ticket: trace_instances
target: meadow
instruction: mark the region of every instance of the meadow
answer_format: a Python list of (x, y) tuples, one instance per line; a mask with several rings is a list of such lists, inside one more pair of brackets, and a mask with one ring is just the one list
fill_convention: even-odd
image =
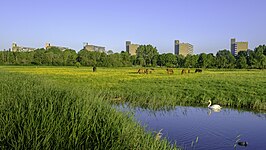
[[(98, 93), (97, 91), (101, 91), (101, 95), (105, 100), (117, 103), (127, 102), (135, 106), (139, 106), (154, 109), (159, 109), (170, 108), (178, 105), (189, 106), (207, 106), (209, 100), (210, 100), (225, 107), (242, 108), (256, 110), (266, 110), (266, 70), (223, 70), (216, 69), (204, 70), (203, 73), (193, 73), (181, 75), (181, 69), (174, 69), (174, 75), (169, 75), (166, 73), (165, 68), (157, 68), (150, 74), (138, 74), (136, 70), (140, 69), (136, 67), (126, 68), (97, 68), (97, 72), (92, 72), (92, 68), (88, 67), (74, 68), (76, 67), (2, 67), (2, 69), (11, 72), (15, 72), (27, 74), (37, 75), (43, 79), (51, 81), (55, 86), (76, 89), (90, 89)], [(195, 69), (191, 69), (192, 73)]]
[(25, 67), (9, 66), (0, 66), (0, 77), (1, 87), (0, 98), (0, 149), (57, 149), (61, 148), (72, 149), (88, 148), (89, 149), (174, 149), (175, 147), (168, 143), (166, 139), (156, 140), (155, 133), (148, 132), (136, 122), (130, 114), (124, 114), (116, 110), (112, 105), (116, 104), (127, 103), (132, 106), (136, 106), (153, 109), (168, 109), (178, 105), (191, 106), (207, 106), (209, 100), (226, 107), (243, 108), (255, 110), (266, 110), (266, 70), (205, 70), (201, 73), (193, 73), (181, 75), (181, 69), (174, 69), (174, 75), (168, 75), (165, 70), (167, 68), (155, 68), (151, 74), (137, 74), (138, 67), (124, 68), (97, 68), (97, 72), (92, 72), (92, 67), (43, 67), (29, 66)]
[(89, 88), (88, 89), (72, 87), (70, 83), (68, 87), (60, 86), (64, 84), (55, 85), (54, 78), (50, 81), (40, 76), (7, 72), (1, 68), (0, 73), (0, 84), (1, 82), (0, 92), (0, 149), (120, 149), (177, 149), (177, 147), (171, 144), (165, 139), (156, 140), (156, 133), (148, 132), (135, 121), (130, 113), (124, 114), (118, 111), (114, 108), (105, 100), (100, 91), (96, 93)]

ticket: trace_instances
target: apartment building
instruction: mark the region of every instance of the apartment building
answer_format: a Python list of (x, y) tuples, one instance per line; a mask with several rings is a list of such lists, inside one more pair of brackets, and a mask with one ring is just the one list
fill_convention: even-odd
[(59, 46), (54, 46), (49, 43), (46, 43), (45, 46), (46, 51), (47, 50), (51, 48), (57, 48), (61, 50), (61, 51), (65, 51), (65, 50), (70, 48)]
[(126, 41), (126, 51), (131, 55), (136, 55), (137, 48), (139, 47), (139, 44), (132, 44), (131, 41)]
[(180, 43), (180, 42), (179, 40), (175, 40), (174, 43), (174, 52), (176, 55), (180, 55), (187, 56), (188, 54), (193, 55), (193, 45), (189, 43)]
[(105, 52), (105, 47), (99, 46), (91, 45), (87, 43), (84, 43), (83, 45), (83, 49), (87, 50), (88, 51), (104, 52)]
[(240, 51), (247, 51), (248, 49), (248, 42), (236, 42), (236, 40), (237, 39), (233, 38), (231, 40), (230, 48), (231, 46), (231, 51), (232, 55), (236, 56)]
[(35, 50), (37, 48), (26, 47), (22, 46), (18, 46), (16, 43), (12, 43), (12, 47), (11, 51), (16, 52), (30, 52)]

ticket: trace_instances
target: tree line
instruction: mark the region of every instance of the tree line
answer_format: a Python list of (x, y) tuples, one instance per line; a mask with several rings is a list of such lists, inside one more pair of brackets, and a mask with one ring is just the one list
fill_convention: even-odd
[(38, 49), (34, 51), (28, 52), (20, 52), (4, 51), (0, 51), (0, 65), (33, 65), (56, 66), (76, 66), (74, 65), (105, 67), (119, 67), (142, 66), (148, 67), (163, 66), (169, 67), (188, 68), (237, 68), (242, 69), (247, 68), (262, 69), (266, 68), (266, 45), (260, 45), (253, 50), (244, 51), (240, 51), (237, 56), (233, 56), (229, 50), (221, 50), (216, 53), (216, 55), (209, 53), (210, 54), (203, 53), (195, 55), (188, 55), (185, 57), (181, 55), (177, 55), (170, 53), (159, 54), (157, 48), (151, 45), (140, 45), (137, 50), (137, 55), (131, 55), (127, 52), (123, 51), (119, 53), (113, 53), (111, 50), (106, 53), (88, 51), (84, 49), (80, 50), (78, 53), (74, 50), (70, 49), (63, 51), (55, 47), (53, 47), (47, 50), (43, 49)]

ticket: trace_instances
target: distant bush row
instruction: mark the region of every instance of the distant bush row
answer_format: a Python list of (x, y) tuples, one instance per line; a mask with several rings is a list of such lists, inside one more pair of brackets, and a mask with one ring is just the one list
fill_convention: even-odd
[(175, 55), (171, 53), (163, 54), (159, 54), (157, 49), (151, 45), (141, 45), (137, 50), (137, 55), (131, 55), (128, 53), (123, 51), (120, 53), (115, 53), (108, 51), (108, 53), (95, 52), (91, 52), (86, 50), (80, 50), (78, 53), (74, 50), (70, 49), (63, 51), (55, 47), (51, 48), (47, 50), (43, 49), (38, 49), (34, 51), (30, 52), (22, 52), (0, 51), (0, 65), (37, 65), (60, 66), (72, 66), (81, 64), (83, 66), (113, 67), (126, 67), (138, 65), (147, 67), (152, 66), (164, 66), (168, 67), (191, 68), (237, 68), (242, 69), (247, 68), (262, 69), (266, 68), (266, 45), (260, 45), (253, 50), (239, 52), (237, 56), (233, 56), (228, 50), (221, 50), (216, 53), (216, 55), (209, 53), (210, 54), (203, 53), (195, 55), (188, 55), (185, 57), (181, 55)]

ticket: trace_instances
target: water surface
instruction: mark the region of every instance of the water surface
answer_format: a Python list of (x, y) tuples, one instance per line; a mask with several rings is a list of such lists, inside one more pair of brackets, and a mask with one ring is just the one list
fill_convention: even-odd
[[(165, 111), (154, 111), (138, 108), (130, 108), (124, 105), (119, 107), (120, 110), (125, 111), (133, 111), (135, 115), (135, 119), (148, 130), (157, 132), (162, 129), (163, 136), (173, 143), (176, 142), (176, 144), (181, 146), (185, 149), (210, 150), (218, 149), (225, 150), (229, 149), (262, 150), (266, 150), (266, 113), (255, 113), (224, 108), (219, 112), (214, 112), (207, 108), (191, 107), (177, 107), (173, 110)], [(248, 143), (247, 147), (240, 146), (236, 144), (236, 141), (247, 141)]]

